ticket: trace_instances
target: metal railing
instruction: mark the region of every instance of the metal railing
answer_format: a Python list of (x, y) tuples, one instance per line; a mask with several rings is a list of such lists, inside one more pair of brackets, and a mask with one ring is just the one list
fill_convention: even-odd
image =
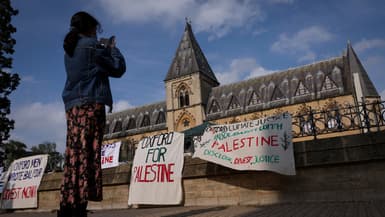
[[(300, 138), (309, 137), (313, 139), (317, 139), (317, 136), (348, 131), (358, 131), (358, 133), (377, 132), (375, 131), (385, 130), (385, 101), (376, 101), (374, 102), (369, 102), (363, 103), (358, 106), (348, 105), (343, 107), (336, 104), (328, 109), (318, 110), (313, 109), (310, 107), (303, 107), (299, 113), (292, 115), (293, 138)], [(120, 157), (120, 162), (130, 162), (133, 160), (135, 152), (135, 146), (139, 141), (132, 139), (124, 139), (122, 142)], [(188, 149), (189, 145), (187, 148), (185, 143), (185, 149)], [(336, 137), (340, 135), (332, 135)]]
[(297, 115), (293, 116), (293, 137), (296, 138), (311, 136), (313, 136), (315, 140), (320, 135), (340, 132), (357, 130), (363, 133), (379, 131), (385, 129), (385, 101), (377, 101), (373, 102), (366, 102), (356, 106), (349, 105), (344, 107), (340, 107), (336, 106), (333, 108), (325, 110), (314, 110), (310, 107), (306, 107), (302, 113)]

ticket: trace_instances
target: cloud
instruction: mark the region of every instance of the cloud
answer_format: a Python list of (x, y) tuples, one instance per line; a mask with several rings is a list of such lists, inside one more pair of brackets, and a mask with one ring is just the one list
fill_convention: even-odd
[(125, 110), (129, 108), (131, 108), (134, 106), (132, 105), (127, 101), (125, 100), (119, 100), (118, 102), (114, 103), (113, 108), (113, 112), (117, 112)]
[(258, 5), (252, 3), (252, 1), (228, 1), (212, 0), (198, 6), (196, 11), (192, 18), (196, 23), (195, 27), (198, 32), (208, 32), (212, 34), (211, 38), (220, 38), (228, 33), (234, 28), (242, 27), (252, 20), (257, 18), (262, 20), (263, 15)]
[(311, 47), (314, 45), (329, 41), (333, 38), (333, 34), (328, 31), (322, 27), (318, 26), (312, 26), (303, 29), (297, 32), (290, 36), (286, 33), (282, 33), (279, 37), (278, 41), (274, 42), (271, 47), (271, 51), (284, 54), (293, 54), (299, 57), (298, 60), (299, 62), (312, 60), (313, 62), (316, 57), (315, 53), (312, 51)]
[(65, 146), (66, 128), (66, 124), (65, 113), (63, 104), (58, 102), (49, 103), (43, 104), (45, 103), (36, 102), (15, 108), (12, 108), (12, 112), (10, 117), (15, 120), (15, 129), (11, 133), (11, 139), (20, 141), (28, 145), (28, 147), (34, 146), (43, 142), (55, 142), (59, 151), (63, 152)]
[[(57, 145), (57, 150), (64, 153), (66, 134), (66, 120), (64, 106), (62, 103), (57, 102), (47, 103), (35, 102), (33, 103), (13, 108), (12, 109), (10, 118), (15, 119), (15, 129), (11, 133), (11, 139), (20, 141), (24, 143), (29, 147), (37, 145), (43, 142), (55, 142)], [(114, 104), (114, 112), (121, 111), (133, 106), (130, 103), (124, 100), (120, 100)]]
[(244, 26), (249, 23), (251, 23), (256, 19), (263, 19), (263, 14), (258, 5), (255, 1), (249, 1), (227, 0), (226, 1), (216, 0), (203, 1), (197, 0), (164, 0), (160, 1), (148, 0), (143, 0), (139, 1), (133, 0), (98, 0), (100, 7), (117, 22), (140, 23), (146, 23), (150, 22), (159, 23), (164, 26), (173, 27), (174, 23), (179, 23), (187, 17), (191, 19), (194, 25), (194, 29), (198, 32), (208, 32), (210, 35), (210, 39), (219, 38), (225, 35), (235, 28)]
[(2, 68), (0, 69), (6, 73), (13, 73), (12, 69), (10, 68)]
[(361, 41), (357, 43), (353, 46), (357, 53), (362, 52), (363, 52), (370, 49), (377, 48), (385, 48), (385, 40), (383, 39), (372, 39), (366, 40), (368, 39), (362, 39)]
[(272, 70), (268, 70), (257, 64), (257, 61), (253, 58), (240, 58), (232, 60), (228, 70), (224, 70), (223, 72), (217, 72), (216, 75), (218, 79), (221, 84), (226, 84), (231, 83), (250, 78), (268, 74), (274, 71)]
[(258, 36), (266, 32), (267, 32), (267, 30), (263, 28), (258, 28), (256, 29), (252, 32), (253, 37), (254, 36)]
[(100, 6), (103, 9), (110, 15), (118, 22), (140, 22), (140, 23), (160, 20), (167, 23), (174, 22), (178, 19), (183, 18), (185, 13), (191, 6), (194, 10), (196, 7), (195, 2), (191, 0), (164, 0), (162, 1), (144, 0), (139, 1), (135, 0), (116, 0), (112, 1), (108, 0), (99, 0)]
[(313, 52), (309, 50), (310, 51), (308, 51), (302, 56), (298, 59), (298, 62), (310, 62), (315, 60), (316, 58), (316, 54)]

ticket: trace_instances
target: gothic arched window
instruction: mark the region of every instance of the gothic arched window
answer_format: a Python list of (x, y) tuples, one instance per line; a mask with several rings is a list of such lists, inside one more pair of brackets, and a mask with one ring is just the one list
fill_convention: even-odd
[(248, 105), (256, 105), (261, 103), (261, 100), (257, 93), (253, 91), (249, 99), (249, 101)]
[(179, 106), (182, 107), (188, 106), (190, 105), (189, 94), (188, 90), (184, 87), (182, 87), (179, 91)]
[(232, 96), (229, 104), (228, 107), (229, 110), (232, 109), (240, 108), (240, 105), (236, 97), (234, 96)]
[(329, 76), (325, 76), (325, 77), (322, 88), (320, 89), (323, 91), (332, 89), (336, 89), (337, 87), (334, 81), (329, 78)]
[(180, 92), (179, 93), (179, 105), (180, 107), (184, 107), (185, 105), (184, 99), (184, 95), (182, 91)]
[(165, 115), (163, 111), (160, 111), (158, 117), (156, 121), (156, 125), (157, 124), (165, 123), (166, 122)]
[(142, 120), (141, 127), (151, 126), (150, 125), (150, 119), (149, 115), (145, 114), (147, 115), (144, 115)]
[(115, 125), (114, 130), (113, 128), (113, 133), (119, 132), (122, 131), (122, 121), (120, 120), (118, 120)]
[(219, 105), (216, 100), (213, 100), (210, 107), (209, 111), (210, 115), (211, 113), (215, 113), (220, 111), (220, 109)]
[(128, 130), (136, 128), (136, 122), (134, 118), (130, 118), (127, 126), (127, 130)]
[(310, 93), (306, 86), (300, 81), (298, 84), (297, 88), (294, 95), (297, 96), (301, 96), (305, 95), (310, 94)]

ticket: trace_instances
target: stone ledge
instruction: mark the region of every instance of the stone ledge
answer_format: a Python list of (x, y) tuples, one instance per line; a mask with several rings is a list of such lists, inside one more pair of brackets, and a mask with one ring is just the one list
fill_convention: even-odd
[[(127, 184), (130, 182), (131, 172), (131, 163), (125, 163), (113, 168), (103, 169), (103, 186), (111, 186), (116, 185)], [(59, 190), (63, 176), (63, 172), (55, 172), (53, 173), (48, 173), (43, 176), (39, 189), (39, 191), (44, 191)]]
[[(362, 162), (374, 160), (385, 160), (385, 131), (381, 132), (364, 134), (307, 141), (294, 143), (296, 168), (322, 166), (334, 164), (344, 164)], [(247, 174), (251, 171), (239, 171), (228, 168), (196, 158), (186, 156), (184, 165), (183, 176), (185, 179), (228, 175), (233, 174)], [(105, 186), (111, 186), (116, 185), (129, 184), (131, 175), (131, 163), (124, 163), (117, 167), (103, 170), (103, 182)], [(62, 173), (50, 173), (44, 175), (40, 186), (39, 191), (55, 190), (59, 189), (62, 177)]]
[[(329, 138), (314, 140), (299, 142), (294, 143), (294, 151), (296, 166), (296, 168), (320, 166), (335, 164), (343, 164), (361, 162), (373, 160), (385, 160), (385, 131), (381, 132), (353, 135), (341, 137)], [(200, 159), (193, 158), (186, 156), (183, 174), (183, 178), (193, 178), (218, 176), (232, 174), (242, 174), (248, 172), (239, 171), (217, 165)]]

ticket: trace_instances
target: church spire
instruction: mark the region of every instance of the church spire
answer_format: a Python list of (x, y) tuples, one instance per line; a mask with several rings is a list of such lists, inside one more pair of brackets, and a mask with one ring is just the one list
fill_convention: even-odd
[(165, 80), (166, 81), (183, 76), (188, 75), (195, 73), (199, 73), (205, 76), (210, 79), (219, 86), (219, 83), (200, 47), (194, 36), (191, 26), (191, 22), (186, 17), (186, 24), (183, 36), (176, 51), (176, 52), (167, 74)]
[(351, 73), (357, 73), (360, 79), (360, 84), (362, 89), (362, 93), (364, 97), (371, 96), (378, 96), (378, 93), (375, 87), (369, 77), (368, 74), (361, 63), (354, 50), (351, 45), (350, 41), (348, 41), (347, 48), (347, 57)]

